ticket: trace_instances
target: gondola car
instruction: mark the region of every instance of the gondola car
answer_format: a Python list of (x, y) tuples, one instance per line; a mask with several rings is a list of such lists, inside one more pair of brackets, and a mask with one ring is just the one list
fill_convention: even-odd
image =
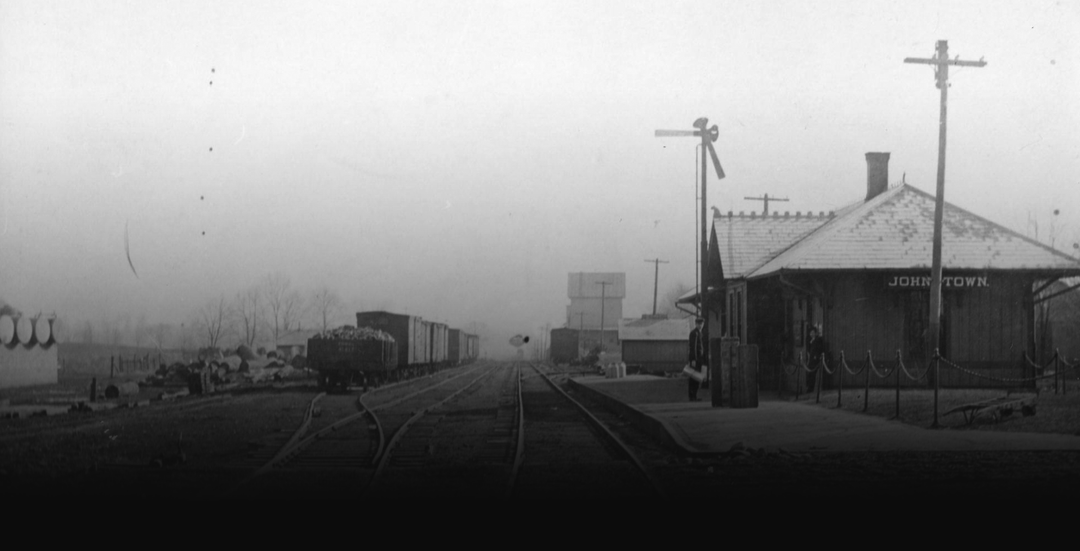
[(397, 368), (399, 360), (398, 344), (391, 334), (364, 327), (343, 326), (343, 327), (317, 334), (308, 340), (307, 366), (318, 371), (319, 388), (342, 388), (356, 384), (378, 383), (384, 380)]

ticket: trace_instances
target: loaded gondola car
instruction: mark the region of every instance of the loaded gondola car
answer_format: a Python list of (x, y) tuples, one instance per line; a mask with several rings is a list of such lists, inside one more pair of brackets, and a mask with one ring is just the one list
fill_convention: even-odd
[(308, 366), (318, 371), (320, 388), (346, 387), (353, 384), (379, 383), (387, 378), (390, 373), (398, 367), (399, 357), (398, 344), (393, 336), (385, 332), (365, 327), (342, 326), (343, 327), (314, 335), (308, 341)]

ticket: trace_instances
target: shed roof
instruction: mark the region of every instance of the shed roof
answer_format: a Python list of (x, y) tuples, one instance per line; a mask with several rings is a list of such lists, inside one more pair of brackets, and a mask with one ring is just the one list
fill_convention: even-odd
[(681, 319), (622, 319), (619, 323), (619, 341), (629, 340), (634, 341), (683, 340), (688, 338), (689, 333), (693, 328), (693, 318), (683, 318)]
[[(889, 189), (869, 201), (853, 203), (830, 218), (814, 217), (800, 221), (776, 217), (722, 217), (714, 220), (727, 278), (759, 278), (786, 271), (894, 269), (929, 269), (931, 265), (935, 197), (906, 183)], [(1062, 275), (1080, 275), (1079, 260), (946, 202), (943, 215), (942, 264), (945, 269), (1004, 270), (1056, 272)]]

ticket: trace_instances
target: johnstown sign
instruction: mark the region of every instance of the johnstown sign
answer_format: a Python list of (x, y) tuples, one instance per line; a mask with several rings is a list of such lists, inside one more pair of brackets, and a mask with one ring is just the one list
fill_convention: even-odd
[[(966, 275), (962, 276), (952, 275), (942, 275), (942, 289), (950, 289), (989, 287), (989, 280), (987, 275)], [(885, 279), (887, 289), (929, 289), (931, 285), (931, 276), (888, 275)]]

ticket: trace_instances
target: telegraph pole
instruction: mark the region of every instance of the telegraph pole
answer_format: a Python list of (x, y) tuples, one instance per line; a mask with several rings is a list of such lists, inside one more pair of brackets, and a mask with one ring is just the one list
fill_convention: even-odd
[(782, 198), (770, 197), (767, 193), (762, 197), (744, 197), (745, 200), (755, 200), (764, 201), (764, 215), (768, 215), (769, 211), (768, 206), (770, 201), (785, 202), (790, 200), (787, 198)]
[(932, 272), (931, 277), (929, 330), (931, 337), (931, 355), (933, 350), (940, 350), (941, 290), (942, 264), (941, 258), (942, 250), (942, 231), (943, 219), (947, 107), (948, 73), (950, 65), (970, 67), (984, 67), (987, 63), (981, 59), (977, 61), (961, 61), (958, 56), (953, 60), (948, 59), (948, 46), (946, 40), (938, 40), (936, 46), (936, 52), (934, 58), (905, 58), (904, 63), (926, 64), (935, 66), (936, 85), (940, 90), (939, 151), (937, 170), (936, 195), (932, 252)]
[(606, 297), (606, 286), (613, 284), (609, 282), (598, 282), (597, 284), (602, 286), (601, 316), (600, 333), (600, 352), (604, 353), (604, 328), (605, 320), (604, 316)]
[(646, 259), (645, 262), (651, 262), (655, 264), (654, 285), (654, 294), (653, 309), (652, 313), (655, 317), (657, 308), (658, 280), (658, 267), (659, 263), (669, 263), (668, 261), (664, 261), (657, 258), (650, 260)]

